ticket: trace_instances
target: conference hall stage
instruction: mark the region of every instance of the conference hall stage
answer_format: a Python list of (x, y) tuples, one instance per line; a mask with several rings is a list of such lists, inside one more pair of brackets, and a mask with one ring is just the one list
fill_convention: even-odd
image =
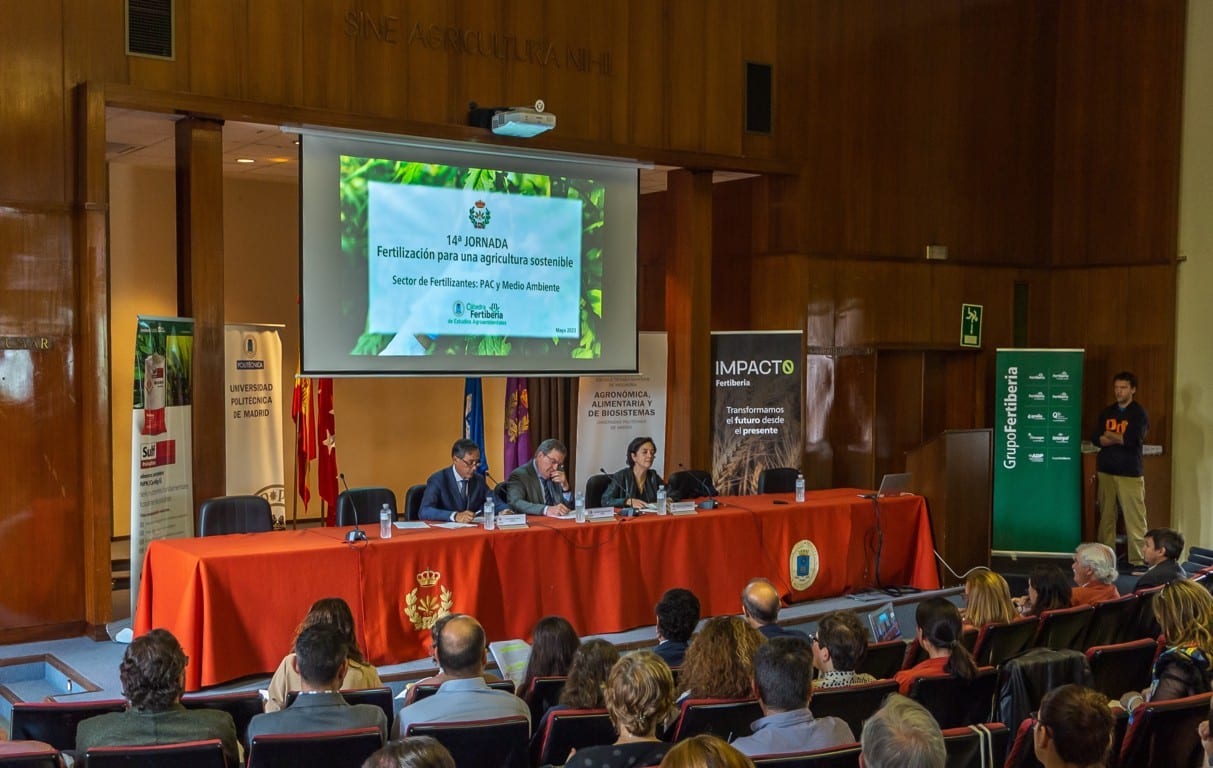
[[(324, 596), (342, 596), (353, 607), (361, 641), (373, 664), (388, 665), (425, 657), (432, 620), (445, 611), (471, 613), (483, 623), (491, 641), (527, 636), (539, 616), (565, 615), (583, 635), (615, 632), (652, 624), (655, 602), (668, 587), (688, 586), (700, 597), (703, 616), (738, 613), (740, 588), (755, 575), (772, 579), (790, 604), (841, 595), (879, 584), (939, 588), (925, 499), (910, 495), (881, 499), (879, 510), (855, 488), (810, 492), (805, 503), (795, 503), (789, 494), (721, 498), (722, 508), (684, 516), (644, 516), (599, 524), (531, 517), (525, 530), (395, 530), (392, 539), (346, 544), (344, 527), (152, 541), (145, 558), (134, 628), (137, 635), (155, 627), (167, 628), (179, 638), (190, 659), (185, 686), (189, 691), (273, 670), (290, 647), (295, 628), (313, 601)], [(875, 571), (879, 544), (879, 579)]]

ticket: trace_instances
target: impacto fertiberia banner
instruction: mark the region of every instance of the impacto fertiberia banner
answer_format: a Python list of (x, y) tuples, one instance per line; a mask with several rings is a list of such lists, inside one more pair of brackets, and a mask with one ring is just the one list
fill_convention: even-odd
[(756, 493), (758, 475), (763, 469), (785, 467), (800, 468), (803, 450), (802, 407), (802, 334), (798, 331), (757, 331), (753, 332), (718, 332), (711, 335), (713, 375), (713, 482), (723, 496)]
[(636, 437), (647, 436), (653, 439), (657, 448), (653, 469), (668, 480), (663, 468), (667, 387), (667, 338), (665, 332), (649, 333), (638, 334), (638, 374), (579, 377), (576, 473), (574, 479), (577, 487), (584, 489), (587, 480), (602, 468), (612, 473), (625, 465), (628, 443)]
[(249, 324), (230, 324), (225, 326), (225, 389), (227, 404), (225, 419), (226, 455), (226, 494), (231, 495), (258, 495), (270, 502), (275, 528), (284, 528), (286, 507), (284, 478), (282, 397), (280, 393), (282, 348), (278, 329), (282, 326)]
[(1080, 541), (1082, 401), (1083, 350), (998, 349), (996, 362), (993, 533), (993, 550), (1002, 553), (1069, 553)]
[(193, 319), (140, 316), (137, 321), (134, 368), (132, 436), (131, 511), (131, 593), (132, 611), (137, 598), (143, 559), (149, 542), (155, 539), (193, 536), (192, 446), (192, 385)]

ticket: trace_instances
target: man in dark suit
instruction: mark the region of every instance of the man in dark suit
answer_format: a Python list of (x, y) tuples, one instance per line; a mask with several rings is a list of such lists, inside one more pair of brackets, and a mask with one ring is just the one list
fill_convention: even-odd
[(420, 507), (420, 517), (424, 520), (462, 522), (471, 522), (475, 515), (484, 506), (487, 490), (483, 475), (476, 472), (480, 465), (481, 456), (479, 448), (473, 440), (459, 439), (452, 446), (452, 465), (434, 473), (428, 478)]
[(785, 629), (777, 623), (780, 606), (780, 596), (778, 591), (768, 579), (757, 578), (750, 581), (744, 588), (741, 596), (744, 618), (768, 640), (777, 637), (794, 637), (807, 642), (809, 637), (801, 631)]
[(349, 705), (339, 692), (347, 670), (347, 642), (339, 631), (328, 625), (315, 625), (303, 630), (296, 639), (294, 664), (302, 680), (302, 691), (295, 701), (285, 709), (254, 716), (249, 723), (248, 738), (250, 746), (255, 736), (267, 734), (287, 734), (331, 731), (355, 728), (377, 727), (385, 741), (388, 735), (388, 723), (383, 710), (371, 704)]
[(672, 667), (678, 667), (682, 665), (687, 647), (699, 621), (701, 608), (698, 598), (689, 590), (682, 588), (674, 588), (666, 591), (655, 607), (656, 620), (656, 632), (659, 644), (652, 650)]
[(514, 470), (509, 477), (509, 505), (511, 509), (530, 515), (562, 516), (569, 514), (571, 497), (569, 484), (562, 466), (568, 452), (566, 446), (558, 439), (550, 438), (540, 443), (532, 461)]
[(1185, 579), (1186, 575), (1179, 563), (1185, 544), (1182, 534), (1174, 529), (1166, 528), (1155, 528), (1147, 532), (1143, 538), (1142, 555), (1149, 570), (1142, 572), (1134, 589), (1137, 590), (1164, 585), (1176, 580)]

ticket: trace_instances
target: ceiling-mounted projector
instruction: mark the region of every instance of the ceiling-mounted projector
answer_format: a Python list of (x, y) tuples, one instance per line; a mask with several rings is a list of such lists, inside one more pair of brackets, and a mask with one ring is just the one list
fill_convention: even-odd
[(516, 107), (497, 111), (493, 114), (490, 127), (493, 133), (497, 135), (526, 138), (530, 138), (555, 128), (556, 120), (555, 115), (544, 112), (544, 100), (537, 100), (533, 107)]

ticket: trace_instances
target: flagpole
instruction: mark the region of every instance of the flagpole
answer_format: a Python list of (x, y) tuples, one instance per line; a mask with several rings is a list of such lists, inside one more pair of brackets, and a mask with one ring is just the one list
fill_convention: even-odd
[[(292, 452), (294, 456), (293, 469), (293, 476), (297, 485), (298, 479), (298, 468), (299, 458), (298, 453), (299, 427), (297, 419), (293, 419), (295, 426), (295, 440), (293, 444), (295, 448)], [(299, 497), (299, 490), (297, 486), (293, 495), (292, 504), (291, 529), (297, 531), (297, 512)]]

